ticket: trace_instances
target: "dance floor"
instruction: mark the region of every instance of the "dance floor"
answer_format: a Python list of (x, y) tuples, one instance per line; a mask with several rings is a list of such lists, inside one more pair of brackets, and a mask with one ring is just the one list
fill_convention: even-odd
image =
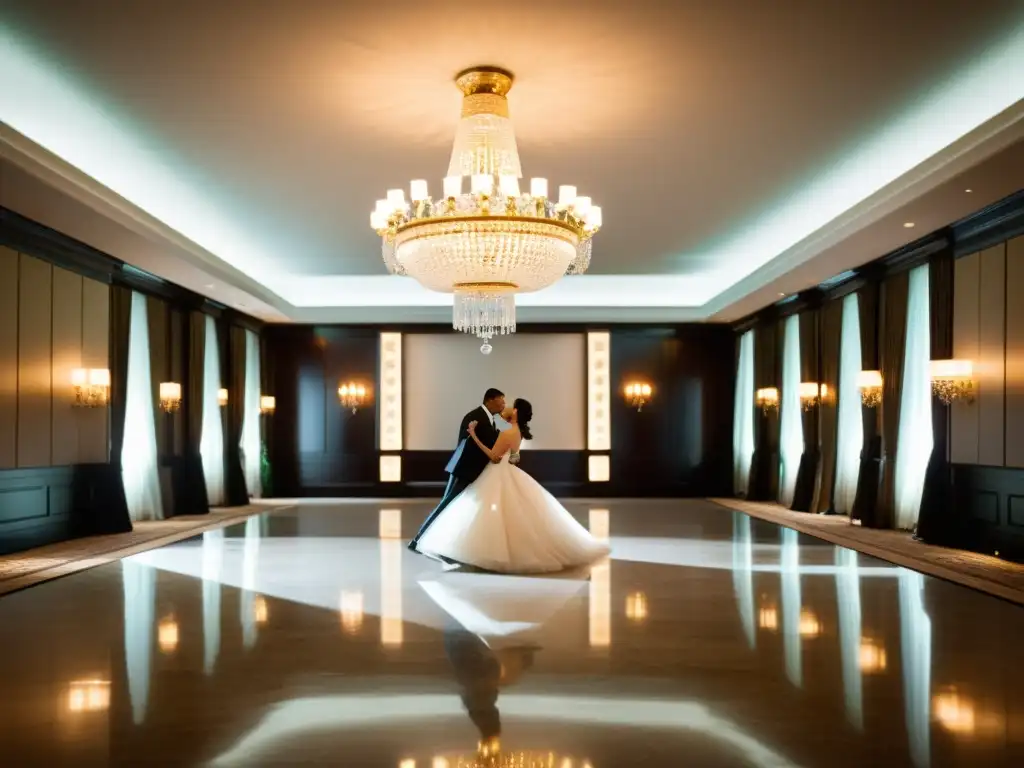
[(892, 566), (705, 501), (610, 501), (568, 504), (580, 521), (612, 544), (612, 558), (582, 571), (541, 579), (453, 571), (404, 549), (428, 509), (420, 503), (311, 503), (272, 513), (0, 598), (0, 766), (388, 766), (392, 768), (453, 768), (477, 764), (478, 741), (501, 747), (496, 765), (551, 768), (795, 766), (1024, 766), (1024, 608)]

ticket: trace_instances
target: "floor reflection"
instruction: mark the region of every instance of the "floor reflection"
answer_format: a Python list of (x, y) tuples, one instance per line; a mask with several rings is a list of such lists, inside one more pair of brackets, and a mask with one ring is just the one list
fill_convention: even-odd
[(614, 547), (611, 559), (574, 573), (532, 578), (453, 571), (405, 551), (404, 542), (427, 511), (426, 505), (321, 504), (260, 518), (0, 599), (0, 670), (7, 695), (0, 700), (0, 765), (149, 765), (159, 749), (159, 764), (209, 766), (311, 765), (458, 766), (489, 750), (528, 765), (616, 766), (685, 764), (707, 766), (1000, 766), (1018, 763), (1024, 743), (1024, 675), (1012, 661), (1024, 638), (1024, 612), (1014, 606), (701, 502), (607, 502), (599, 508), (570, 503), (573, 514)]

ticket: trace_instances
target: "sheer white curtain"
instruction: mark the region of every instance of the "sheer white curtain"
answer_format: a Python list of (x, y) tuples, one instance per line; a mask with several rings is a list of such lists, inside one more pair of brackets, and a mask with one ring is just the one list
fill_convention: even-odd
[(126, 392), (125, 431), (121, 459), (124, 488), (130, 518), (135, 521), (142, 520), (162, 519), (163, 515), (159, 476), (154, 407), (150, 367), (150, 352), (146, 296), (137, 292), (132, 295)]
[(909, 277), (906, 337), (895, 475), (895, 524), (898, 529), (913, 530), (918, 520), (925, 476), (933, 445), (931, 413), (929, 280), (928, 265), (913, 269)]
[(754, 450), (754, 333), (751, 329), (741, 336), (737, 372), (734, 411), (734, 492), (739, 495), (745, 495), (747, 491), (751, 461)]
[(786, 319), (784, 329), (782, 375), (780, 399), (780, 477), (779, 500), (787, 508), (792, 505), (798, 471), (804, 448), (799, 390), (801, 372), (800, 359), (799, 315), (793, 314)]
[(206, 315), (203, 384), (202, 425), (200, 449), (208, 497), (210, 505), (216, 506), (224, 503), (225, 474), (224, 441), (221, 407), (218, 400), (218, 394), (221, 384), (219, 350), (216, 323), (213, 317)]
[(244, 384), (244, 412), (240, 447), (243, 455), (243, 468), (249, 495), (253, 498), (261, 497), (261, 471), (260, 398), (260, 356), (258, 335), (251, 331), (246, 331), (245, 379)]
[(836, 482), (834, 492), (834, 510), (840, 514), (851, 514), (855, 498), (864, 438), (861, 397), (858, 378), (862, 367), (862, 355), (858, 297), (855, 292), (845, 297), (842, 310), (838, 394), (837, 454), (836, 459)]

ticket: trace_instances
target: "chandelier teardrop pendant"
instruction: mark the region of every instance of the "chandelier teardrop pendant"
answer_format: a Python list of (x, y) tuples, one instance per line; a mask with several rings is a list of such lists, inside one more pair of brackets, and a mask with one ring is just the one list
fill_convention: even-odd
[[(390, 273), (410, 276), (430, 290), (453, 294), (453, 328), (480, 337), (484, 355), (491, 351), (490, 339), (516, 331), (515, 295), (548, 288), (566, 274), (584, 274), (590, 265), (592, 238), (602, 226), (602, 210), (570, 185), (560, 186), (557, 201), (549, 199), (547, 178), (531, 178), (529, 191), (520, 190), (521, 166), (507, 99), (514, 80), (511, 72), (493, 67), (476, 67), (459, 73), (454, 81), (463, 94), (462, 111), (441, 198), (431, 198), (426, 180), (411, 181), (408, 202), (403, 189), (390, 189), (371, 214), (371, 226), (382, 238), (382, 258)], [(463, 191), (466, 176), (470, 180), (468, 193)]]

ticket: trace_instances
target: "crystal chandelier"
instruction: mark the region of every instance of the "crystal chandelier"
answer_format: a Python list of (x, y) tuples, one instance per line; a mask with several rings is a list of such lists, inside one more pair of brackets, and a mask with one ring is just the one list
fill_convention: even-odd
[[(382, 257), (390, 273), (410, 276), (430, 290), (454, 294), (453, 327), (483, 339), (482, 353), (491, 352), (490, 338), (516, 332), (515, 294), (545, 289), (566, 274), (582, 274), (589, 268), (592, 238), (602, 224), (601, 208), (577, 193), (576, 186), (560, 186), (557, 203), (549, 199), (547, 178), (531, 178), (529, 192), (520, 190), (521, 167), (506, 97), (514, 81), (511, 72), (491, 67), (477, 67), (458, 73), (455, 81), (464, 98), (448, 172), (443, 182), (443, 197), (434, 201), (424, 180), (412, 180), (408, 202), (403, 189), (390, 189), (371, 214), (371, 225), (382, 238)], [(470, 177), (469, 192), (463, 192), (464, 177)]]

